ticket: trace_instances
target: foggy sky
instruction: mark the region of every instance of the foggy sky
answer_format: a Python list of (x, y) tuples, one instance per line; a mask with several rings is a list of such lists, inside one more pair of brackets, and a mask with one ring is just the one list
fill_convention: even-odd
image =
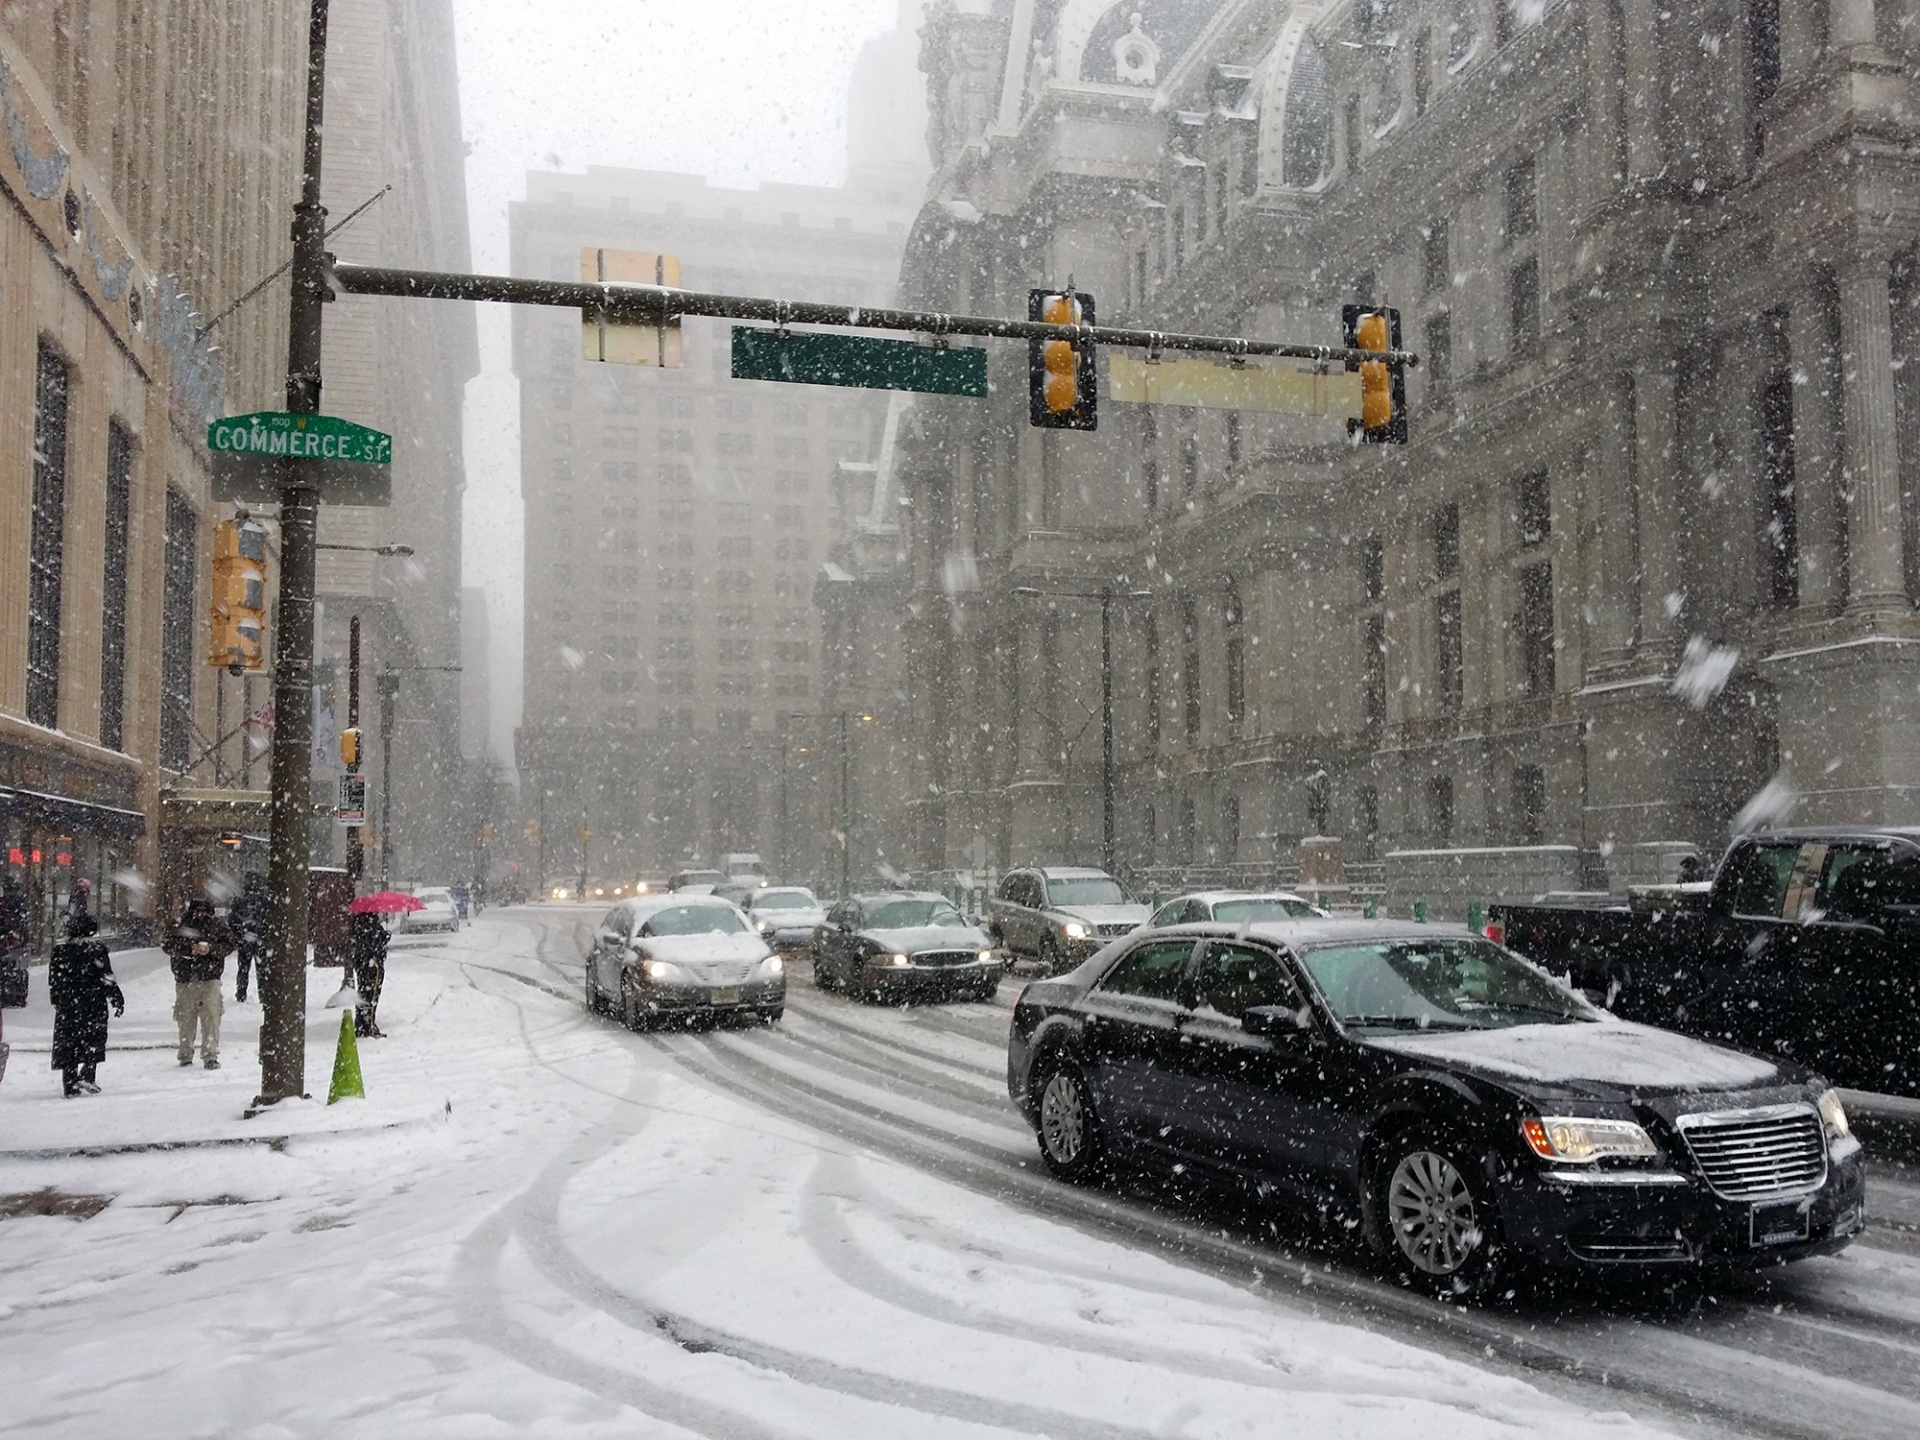
[[(767, 181), (833, 185), (844, 179), (846, 87), (860, 44), (893, 24), (897, 0), (528, 0), (454, 0), (474, 263), (481, 272), (506, 273), (508, 266), (507, 204), (523, 195), (526, 170), (599, 164), (698, 173), (719, 184), (746, 185)], [(518, 398), (508, 354), (509, 319), (504, 306), (479, 307), (482, 373), (467, 389), (464, 583), (487, 588), (490, 613), (494, 750), (507, 758), (520, 713), (522, 521), (518, 474)]]

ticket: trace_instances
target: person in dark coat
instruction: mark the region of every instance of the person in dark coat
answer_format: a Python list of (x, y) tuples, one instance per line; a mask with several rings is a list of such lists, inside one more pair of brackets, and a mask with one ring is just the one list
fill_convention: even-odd
[(355, 1034), (361, 1037), (381, 1037), (384, 1033), (377, 1027), (377, 1007), (383, 985), (389, 935), (381, 916), (369, 913), (355, 913), (350, 918), (351, 960), (354, 978), (360, 997), (355, 1013)]
[(30, 906), (24, 889), (14, 876), (7, 874), (0, 882), (0, 951), (10, 951), (26, 947), (29, 937)]
[(218, 1057), (222, 1008), (221, 984), (227, 957), (235, 948), (229, 928), (216, 917), (212, 904), (202, 897), (188, 901), (179, 922), (169, 933), (162, 947), (169, 958), (176, 983), (175, 1019), (179, 1029), (179, 1062), (183, 1067), (192, 1063), (195, 1032), (198, 1028), (203, 1065), (209, 1070), (219, 1068)]
[(229, 910), (229, 924), (237, 939), (237, 969), (236, 1002), (244, 1002), (247, 998), (250, 968), (258, 975), (260, 992), (264, 995), (270, 897), (266, 876), (256, 871), (246, 873), (242, 893)]
[(98, 924), (83, 911), (68, 920), (65, 940), (52, 948), (47, 987), (55, 1014), (51, 1066), (61, 1072), (66, 1097), (99, 1093), (95, 1067), (104, 1061), (109, 1028), (108, 1005), (117, 1017), (124, 1014), (124, 998), (113, 973), (109, 951), (97, 938)]

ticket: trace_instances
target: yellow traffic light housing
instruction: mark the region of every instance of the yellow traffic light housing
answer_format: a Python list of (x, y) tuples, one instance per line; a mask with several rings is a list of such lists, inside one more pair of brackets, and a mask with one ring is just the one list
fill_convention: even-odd
[[(1062, 337), (1030, 339), (1030, 423), (1038, 428), (1097, 429), (1095, 346), (1090, 339)], [(1029, 319), (1056, 326), (1094, 325), (1094, 297), (1070, 288), (1064, 293), (1037, 289), (1029, 291)]]
[(212, 583), (209, 663), (237, 673), (258, 670), (264, 667), (266, 618), (267, 528), (251, 519), (241, 518), (220, 523), (216, 528)]
[[(1404, 371), (1384, 360), (1347, 360), (1347, 371), (1359, 371), (1362, 394), (1361, 417), (1347, 420), (1349, 435), (1357, 435), (1362, 443), (1407, 443), (1407, 425)], [(1346, 305), (1342, 312), (1343, 340), (1347, 348), (1386, 353), (1401, 348), (1401, 325), (1399, 312), (1395, 308)]]
[(357, 726), (341, 729), (340, 736), (340, 756), (342, 764), (350, 770), (357, 768), (361, 760), (361, 746), (362, 732)]

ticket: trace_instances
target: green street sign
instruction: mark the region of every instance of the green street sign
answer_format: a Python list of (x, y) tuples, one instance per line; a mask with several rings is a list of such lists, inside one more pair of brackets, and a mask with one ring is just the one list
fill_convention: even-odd
[(902, 390), (983, 398), (988, 394), (986, 352), (983, 348), (941, 349), (910, 342), (851, 335), (782, 332), (769, 328), (738, 326), (732, 328), (731, 373), (734, 378), (861, 388)]
[(388, 465), (392, 457), (392, 436), (338, 417), (277, 412), (259, 412), (219, 419), (208, 426), (207, 443), (213, 452), (337, 461), (358, 464)]
[(317, 485), (323, 503), (381, 507), (390, 504), (392, 436), (337, 417), (274, 411), (219, 418), (207, 427), (207, 443), (212, 455), (212, 499), (262, 504), (279, 502), (289, 466), (295, 467), (302, 482)]

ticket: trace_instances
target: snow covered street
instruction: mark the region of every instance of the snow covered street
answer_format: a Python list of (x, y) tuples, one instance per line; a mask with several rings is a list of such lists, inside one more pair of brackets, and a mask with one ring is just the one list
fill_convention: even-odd
[[(1920, 1260), (1874, 1238), (1842, 1257), (1669, 1305), (1578, 1304), (1562, 1315), (1433, 1307), (1381, 1284), (1350, 1258), (1269, 1242), (1120, 1194), (1075, 1192), (1046, 1179), (1001, 1083), (1006, 1004), (883, 1011), (816, 994), (801, 969), (781, 1029), (639, 1037), (585, 1014), (577, 987), (585, 910), (495, 911), (453, 938), (396, 944), (381, 1019), (390, 1037), (361, 1049), (369, 1100), (350, 1111), (354, 1133), (162, 1151), (57, 1157), (48, 1150), (152, 1138), (244, 1140), (257, 1009), (229, 1007), (223, 1071), (177, 1070), (171, 1053), (164, 969), (124, 958), (129, 1002), (96, 1098), (65, 1102), (36, 1045), (35, 1012), (13, 1012), (13, 1064), (0, 1091), (0, 1189), (12, 1214), (0, 1222), (0, 1429), (21, 1436), (685, 1434), (720, 1436), (1564, 1436), (1709, 1433), (1896, 1435), (1920, 1432)], [(338, 1012), (318, 1008), (332, 986), (316, 973), (308, 1087), (323, 1093)], [(318, 1105), (274, 1122), (275, 1134), (339, 1123)]]

